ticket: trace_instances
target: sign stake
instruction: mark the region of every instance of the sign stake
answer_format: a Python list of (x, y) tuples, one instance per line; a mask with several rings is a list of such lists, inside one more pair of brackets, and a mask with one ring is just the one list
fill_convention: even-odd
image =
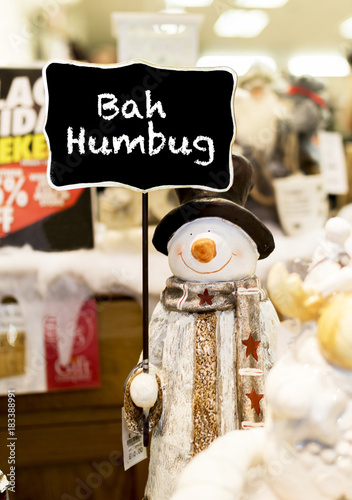
[[(149, 373), (149, 276), (148, 253), (148, 193), (143, 193), (142, 196), (142, 299), (143, 333), (143, 373)], [(143, 440), (144, 447), (148, 447), (149, 441), (149, 423), (148, 414), (144, 413)]]
[(143, 193), (142, 196), (142, 247), (142, 289), (143, 297), (142, 301), (143, 309), (142, 313), (143, 315), (143, 372), (148, 373), (149, 371), (149, 295), (149, 281), (148, 276), (149, 272), (148, 259), (148, 193)]

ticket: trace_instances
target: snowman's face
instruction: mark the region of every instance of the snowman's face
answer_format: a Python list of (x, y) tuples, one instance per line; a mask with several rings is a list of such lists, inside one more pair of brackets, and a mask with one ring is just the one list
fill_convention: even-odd
[(170, 240), (168, 246), (168, 255), (170, 268), (175, 277), (188, 281), (233, 281), (254, 275), (259, 254), (253, 240), (239, 227), (223, 219), (210, 217), (200, 219), (187, 223), (177, 230)]

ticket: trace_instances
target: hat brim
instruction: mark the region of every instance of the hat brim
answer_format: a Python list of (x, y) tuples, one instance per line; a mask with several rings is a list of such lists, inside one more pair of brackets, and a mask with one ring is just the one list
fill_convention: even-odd
[(153, 243), (156, 249), (163, 254), (168, 255), (167, 245), (173, 234), (184, 224), (200, 218), (211, 217), (216, 217), (224, 219), (238, 226), (246, 232), (253, 240), (256, 243), (260, 259), (266, 258), (274, 249), (275, 245), (273, 237), (268, 228), (250, 211), (233, 202), (217, 198), (207, 198), (185, 203), (169, 212), (160, 222), (155, 230), (153, 238)]

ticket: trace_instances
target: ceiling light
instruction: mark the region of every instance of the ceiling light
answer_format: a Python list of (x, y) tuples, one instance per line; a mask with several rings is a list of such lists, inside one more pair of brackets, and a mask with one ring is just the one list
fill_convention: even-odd
[(185, 10), (183, 8), (175, 7), (166, 7), (166, 8), (160, 11), (163, 14), (185, 14)]
[(278, 8), (284, 6), (287, 2), (289, 0), (235, 0), (234, 4), (238, 7), (251, 8)]
[(179, 7), (183, 8), (192, 7), (205, 7), (210, 6), (213, 2), (213, 0), (166, 0), (165, 2), (167, 10), (169, 8)]
[(219, 55), (213, 54), (215, 55), (206, 55), (199, 58), (196, 65), (199, 67), (216, 67), (220, 66), (224, 67), (229, 67), (235, 71), (238, 76), (242, 76), (248, 72), (252, 65), (259, 62), (267, 66), (274, 71), (277, 69), (276, 63), (274, 59), (268, 56), (262, 55), (243, 55), (233, 56)]
[(352, 17), (350, 17), (350, 18), (341, 23), (339, 29), (340, 33), (344, 38), (351, 39), (352, 37)]
[(292, 57), (288, 62), (288, 68), (291, 74), (296, 76), (309, 75), (317, 77), (334, 77), (347, 76), (350, 72), (350, 68), (348, 63), (345, 58), (339, 55), (327, 54), (325, 55), (320, 54), (316, 55), (305, 55)]
[(268, 15), (263, 11), (259, 10), (250, 10), (232, 9), (223, 12), (217, 20), (214, 26), (214, 30), (217, 35), (221, 37), (233, 37), (250, 38), (258, 36), (268, 23), (269, 19)]

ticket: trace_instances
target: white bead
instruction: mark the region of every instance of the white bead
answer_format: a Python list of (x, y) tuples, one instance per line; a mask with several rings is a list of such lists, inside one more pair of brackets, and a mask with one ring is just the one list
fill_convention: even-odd
[(153, 373), (140, 373), (133, 379), (131, 383), (130, 390), (131, 398), (135, 405), (142, 408), (147, 409), (151, 408), (155, 403), (157, 399), (158, 393), (158, 386), (156, 378)]
[(329, 448), (325, 448), (321, 453), (321, 457), (324, 462), (329, 465), (333, 464), (335, 462), (336, 458), (336, 453), (333, 449)]
[(345, 434), (344, 436), (345, 440), (350, 441), (348, 442), (352, 442), (352, 429), (349, 429)]
[(341, 440), (337, 443), (336, 448), (337, 455), (341, 456), (345, 456), (349, 455), (350, 446), (351, 446), (348, 441), (342, 440)]
[(326, 235), (326, 239), (333, 242), (338, 243), (342, 245), (351, 234), (351, 225), (347, 221), (340, 217), (333, 217), (328, 220), (325, 226)]
[(345, 473), (350, 474), (352, 473), (352, 462), (351, 458), (343, 456), (341, 456), (337, 458), (337, 465), (338, 469)]
[(310, 453), (315, 455), (320, 453), (321, 449), (321, 446), (316, 442), (312, 441), (306, 445), (306, 451)]

